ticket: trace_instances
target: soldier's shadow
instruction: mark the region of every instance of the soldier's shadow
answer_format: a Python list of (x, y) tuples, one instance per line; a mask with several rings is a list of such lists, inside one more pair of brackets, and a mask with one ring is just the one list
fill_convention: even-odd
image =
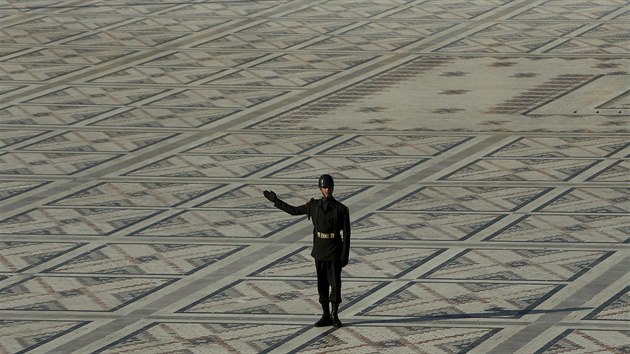
[(399, 324), (445, 320), (470, 319), (485, 319), (494, 318), (517, 319), (525, 315), (536, 314), (544, 314), (581, 311), (592, 310), (592, 307), (577, 307), (573, 308), (567, 308), (543, 310), (542, 309), (524, 310), (493, 309), (485, 312), (471, 313), (445, 314), (434, 314), (422, 316), (414, 316), (391, 319), (374, 319), (353, 321), (349, 320), (343, 321), (344, 326), (360, 325), (365, 324)]

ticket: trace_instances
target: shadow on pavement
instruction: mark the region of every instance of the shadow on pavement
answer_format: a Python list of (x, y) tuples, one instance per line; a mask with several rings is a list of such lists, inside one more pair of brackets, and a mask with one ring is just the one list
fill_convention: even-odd
[(588, 307), (578, 307), (574, 308), (569, 308), (542, 310), (515, 310), (493, 309), (486, 312), (454, 314), (436, 314), (423, 316), (407, 317), (396, 319), (385, 319), (381, 320), (377, 319), (373, 319), (361, 321), (345, 321), (342, 319), (344, 326), (348, 326), (364, 324), (385, 324), (425, 322), (431, 321), (460, 319), (483, 318), (492, 318), (496, 317), (501, 318), (518, 318), (524, 315), (531, 314), (545, 314), (591, 310), (594, 308)]

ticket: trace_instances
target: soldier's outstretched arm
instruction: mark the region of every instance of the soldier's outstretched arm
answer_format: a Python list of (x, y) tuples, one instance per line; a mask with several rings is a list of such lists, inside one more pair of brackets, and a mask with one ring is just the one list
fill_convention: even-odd
[(306, 205), (301, 206), (297, 207), (290, 205), (278, 198), (276, 194), (272, 191), (264, 190), (263, 194), (269, 201), (273, 202), (275, 207), (286, 212), (291, 215), (306, 215), (308, 210)]

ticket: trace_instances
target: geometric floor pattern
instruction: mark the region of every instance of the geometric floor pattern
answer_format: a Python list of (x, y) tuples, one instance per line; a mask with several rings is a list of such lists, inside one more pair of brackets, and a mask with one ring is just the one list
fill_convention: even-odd
[[(630, 342), (630, 4), (625, 0), (386, 0), (152, 1), (0, 0), (0, 353), (495, 353), (629, 353)], [(277, 211), (261, 194), (268, 188), (295, 206), (317, 196), (316, 177), (329, 172), (336, 180), (335, 195), (350, 208), (353, 238), (349, 264), (344, 270), (340, 329), (312, 327), (319, 316), (309, 221)]]

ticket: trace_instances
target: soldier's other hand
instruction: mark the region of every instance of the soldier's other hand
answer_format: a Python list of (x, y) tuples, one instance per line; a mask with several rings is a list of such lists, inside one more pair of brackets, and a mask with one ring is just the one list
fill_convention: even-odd
[(273, 191), (269, 191), (265, 190), (263, 193), (264, 197), (270, 201), (274, 203), (277, 201), (277, 196)]
[(342, 259), (342, 268), (348, 265), (349, 261), (349, 259)]

